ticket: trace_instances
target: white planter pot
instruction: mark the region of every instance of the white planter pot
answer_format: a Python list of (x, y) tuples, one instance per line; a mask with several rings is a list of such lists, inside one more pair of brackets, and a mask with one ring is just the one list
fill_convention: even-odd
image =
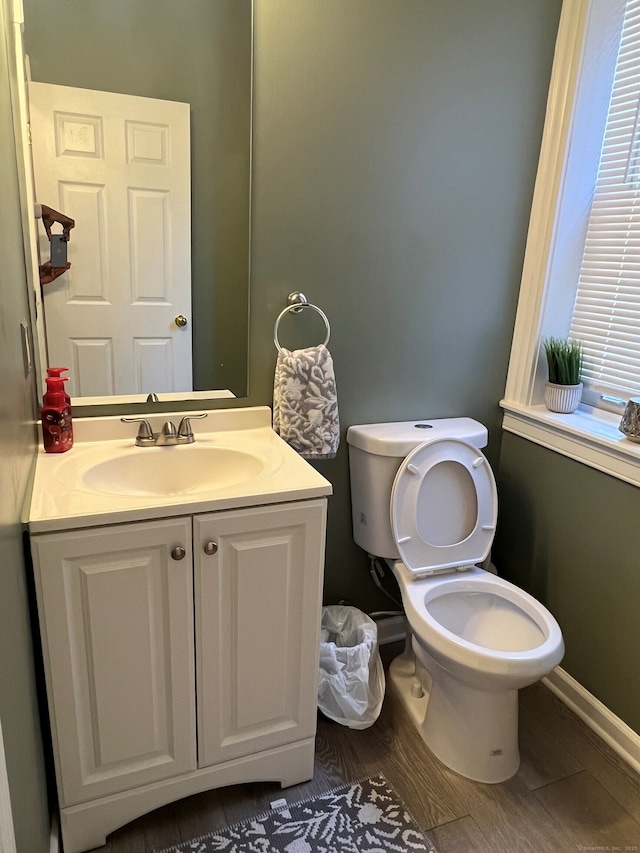
[(559, 385), (548, 381), (545, 386), (544, 400), (545, 404), (550, 411), (561, 413), (571, 413), (575, 411), (580, 403), (584, 384), (580, 383), (576, 385)]

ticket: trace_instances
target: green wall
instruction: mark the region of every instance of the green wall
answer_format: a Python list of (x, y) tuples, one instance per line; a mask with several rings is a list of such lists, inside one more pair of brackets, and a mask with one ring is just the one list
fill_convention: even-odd
[(198, 389), (229, 388), (242, 397), (246, 392), (248, 330), (246, 320), (248, 297), (251, 38), (251, 2), (247, 0), (70, 0), (44, 3), (40, 0), (24, 0), (26, 48), (30, 58), (32, 80), (191, 103), (192, 189), (192, 307), (194, 388)]
[[(490, 459), (497, 464), (504, 387), (560, 5), (559, 0), (401, 0), (256, 0), (250, 403), (271, 403), (274, 361), (273, 324), (291, 290), (301, 290), (327, 313), (333, 327), (329, 346), (334, 359), (342, 425), (468, 414), (491, 428)], [(335, 485), (329, 516), (325, 600), (345, 598), (366, 609), (390, 605), (371, 584), (365, 554), (352, 543), (347, 450), (344, 441), (336, 460), (316, 465)], [(281, 323), (280, 342), (289, 346), (320, 341), (323, 331), (318, 320), (303, 339), (295, 337), (300, 317)]]
[(18, 853), (43, 853), (49, 849), (49, 823), (42, 743), (37, 703), (26, 569), (23, 557), (21, 515), (36, 445), (34, 422), (34, 385), (32, 376), (25, 378), (19, 324), (29, 318), (11, 109), (4, 24), (9, 20), (10, 0), (2, 0), (0, 7), (0, 183), (1, 188), (0, 223), (0, 366), (3, 388), (0, 409), (0, 608), (0, 715), (5, 745), (12, 808)]
[(640, 661), (637, 625), (640, 605), (640, 575), (637, 556), (640, 551), (640, 489), (506, 432), (503, 438), (499, 474), (500, 516), (494, 558), (499, 573), (531, 592), (548, 606), (561, 625), (567, 649), (562, 667), (633, 729), (640, 733)]

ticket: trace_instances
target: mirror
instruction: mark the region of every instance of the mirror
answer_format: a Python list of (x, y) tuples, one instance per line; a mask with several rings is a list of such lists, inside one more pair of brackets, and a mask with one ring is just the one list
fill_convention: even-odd
[[(192, 0), (180, 4), (170, 0), (58, 0), (54, 3), (24, 0), (24, 42), (30, 65), (31, 81), (189, 104), (191, 189), (191, 318), (194, 392), (226, 389), (236, 396), (247, 395), (252, 62), (252, 0)], [(64, 210), (62, 190), (56, 198), (41, 198), (36, 184), (37, 200), (74, 218), (74, 210)], [(72, 253), (74, 234), (72, 230), (69, 260), (73, 262)]]

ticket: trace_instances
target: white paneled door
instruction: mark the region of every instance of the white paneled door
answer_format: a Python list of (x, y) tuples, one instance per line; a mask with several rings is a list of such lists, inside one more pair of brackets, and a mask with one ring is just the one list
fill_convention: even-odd
[[(64, 212), (77, 222), (67, 247), (71, 270), (43, 288), (49, 364), (71, 368), (70, 394), (79, 396), (186, 391), (192, 389), (189, 104), (32, 82), (29, 86), (33, 161), (37, 201)], [(49, 260), (49, 241), (40, 225), (40, 262)], [(179, 316), (186, 318), (186, 326), (175, 322)]]

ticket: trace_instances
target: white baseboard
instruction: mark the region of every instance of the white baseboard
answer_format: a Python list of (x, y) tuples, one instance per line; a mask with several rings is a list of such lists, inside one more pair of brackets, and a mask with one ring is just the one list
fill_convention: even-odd
[(640, 774), (640, 735), (633, 730), (571, 676), (559, 666), (541, 681), (572, 710), (636, 772)]

